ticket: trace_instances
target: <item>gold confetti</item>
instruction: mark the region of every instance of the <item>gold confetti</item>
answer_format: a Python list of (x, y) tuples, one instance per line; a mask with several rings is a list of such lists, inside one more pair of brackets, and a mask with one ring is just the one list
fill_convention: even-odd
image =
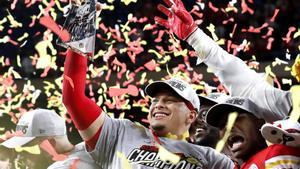
[(1, 20), (0, 21), (0, 31), (3, 31), (4, 27), (5, 26), (1, 26), (6, 22), (7, 22), (7, 18), (6, 17)]
[(0, 38), (0, 43), (4, 43), (4, 44), (8, 42), (9, 42), (10, 39), (9, 36), (4, 36), (1, 40)]
[(300, 55), (298, 55), (295, 60), (295, 63), (293, 64), (291, 73), (293, 77), (294, 76), (297, 80), (299, 83), (300, 81)]
[(21, 63), (20, 55), (17, 55), (17, 63), (18, 67), (21, 67), (22, 66)]
[(18, 38), (17, 41), (19, 41), (19, 42), (24, 40), (25, 38), (29, 37), (29, 35), (26, 31), (24, 34), (24, 35)]
[(125, 5), (129, 5), (131, 2), (136, 3), (138, 1), (136, 0), (121, 0), (121, 3), (122, 1)]
[(124, 154), (118, 151), (117, 152), (117, 157), (121, 159), (121, 164), (122, 162), (123, 169), (132, 169), (132, 167), (130, 163), (129, 162), (129, 161)]
[(272, 72), (271, 67), (270, 65), (265, 67), (265, 71), (266, 75), (273, 77), (276, 77), (276, 75)]
[(219, 39), (216, 34), (215, 31), (215, 26), (212, 24), (211, 24), (207, 27), (206, 27), (209, 31), (211, 34), (214, 41), (218, 41)]
[(189, 138), (189, 132), (187, 131), (180, 137), (182, 138), (178, 138), (178, 136), (170, 133), (169, 132), (166, 136), (167, 138), (177, 140), (186, 141), (187, 138)]
[(295, 39), (300, 36), (300, 29), (298, 29), (297, 32), (294, 33), (293, 38)]
[(10, 27), (13, 28), (15, 28), (22, 27), (22, 23), (17, 22), (14, 18), (10, 13), (8, 10), (6, 11), (10, 14), (8, 15), (7, 16), (7, 17), (10, 23)]
[(282, 80), (282, 84), (289, 84), (291, 87), (292, 83), (292, 80), (290, 79), (283, 78)]
[(234, 124), (237, 117), (238, 117), (238, 113), (237, 112), (233, 112), (229, 114), (228, 117), (228, 118), (226, 126), (226, 131), (222, 139), (218, 141), (218, 142), (215, 149), (216, 149), (217, 152), (221, 152), (223, 149), (228, 138), (230, 134), (230, 132)]
[(272, 62), (272, 66), (274, 67), (278, 65), (284, 64), (288, 64), (288, 62), (278, 59), (280, 58), (275, 58), (275, 61)]
[(16, 152), (20, 152), (25, 151), (31, 154), (35, 154), (36, 155), (41, 154), (41, 153), (40, 149), (38, 145), (34, 145), (36, 146), (28, 147), (17, 147), (15, 148)]
[[(154, 53), (160, 60), (163, 56), (156, 51), (157, 50), (150, 49), (149, 48), (148, 53)], [(164, 57), (166, 57), (165, 55)]]
[(171, 162), (172, 164), (176, 164), (180, 161), (180, 157), (177, 155), (167, 150), (162, 146), (161, 145), (157, 145), (158, 149), (159, 147), (158, 154), (159, 158), (163, 161), (167, 162)]
[(14, 70), (13, 67), (10, 67), (8, 71), (8, 74), (12, 74), (13, 75), (15, 79), (21, 79), (22, 78), (19, 73)]

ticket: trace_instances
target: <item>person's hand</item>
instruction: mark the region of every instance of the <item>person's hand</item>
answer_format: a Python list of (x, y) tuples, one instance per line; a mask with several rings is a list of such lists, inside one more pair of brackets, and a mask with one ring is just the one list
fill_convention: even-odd
[(197, 26), (194, 21), (191, 15), (185, 8), (181, 0), (165, 0), (163, 1), (167, 4), (168, 8), (160, 4), (158, 6), (158, 10), (165, 14), (168, 18), (167, 20), (156, 16), (154, 19), (155, 19), (156, 23), (157, 23), (169, 29), (174, 33), (181, 39), (184, 40), (188, 38), (197, 28)]

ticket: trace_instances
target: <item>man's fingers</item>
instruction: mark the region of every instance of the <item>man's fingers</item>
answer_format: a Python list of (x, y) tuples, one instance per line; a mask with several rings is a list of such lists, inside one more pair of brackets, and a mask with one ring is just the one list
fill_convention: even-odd
[(175, 3), (173, 4), (176, 4), (177, 7), (183, 7), (184, 9), (184, 5), (182, 1), (180, 0), (171, 0)]
[(171, 7), (173, 4), (174, 6), (174, 1), (172, 0), (164, 0), (164, 2), (168, 5), (166, 6)]
[(160, 4), (158, 6), (158, 10), (165, 14), (165, 15), (169, 17), (170, 15), (171, 17), (172, 13), (169, 9), (164, 6)]
[(179, 19), (184, 23), (188, 25), (192, 24), (193, 23), (193, 19), (192, 17), (187, 11), (183, 10), (177, 10), (176, 8), (174, 11), (172, 7), (172, 10)]
[(168, 30), (170, 26), (169, 25), (168, 21), (159, 17), (155, 16), (154, 19), (156, 23), (167, 28)]

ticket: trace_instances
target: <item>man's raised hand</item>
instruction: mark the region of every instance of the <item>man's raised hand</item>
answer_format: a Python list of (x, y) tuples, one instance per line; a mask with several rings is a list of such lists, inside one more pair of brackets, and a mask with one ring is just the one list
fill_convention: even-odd
[(158, 10), (165, 14), (168, 18), (167, 19), (163, 19), (157, 16), (154, 18), (156, 22), (157, 23), (169, 29), (174, 33), (181, 39), (184, 40), (188, 38), (197, 28), (197, 26), (189, 12), (186, 10), (181, 0), (165, 0), (163, 1), (167, 4), (168, 8), (161, 4), (158, 5)]

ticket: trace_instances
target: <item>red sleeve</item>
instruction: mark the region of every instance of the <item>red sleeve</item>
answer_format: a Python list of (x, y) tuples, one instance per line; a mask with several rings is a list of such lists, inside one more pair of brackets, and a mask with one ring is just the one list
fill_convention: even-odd
[(300, 149), (298, 148), (288, 146), (281, 144), (276, 144), (272, 145), (268, 147), (269, 151), (269, 152), (266, 157), (266, 159), (269, 159), (275, 156), (286, 155), (288, 155), (300, 157)]
[(277, 144), (269, 146), (269, 150), (265, 161), (265, 168), (299, 168), (300, 158), (300, 149), (298, 148), (287, 146), (280, 144)]
[[(63, 102), (75, 125), (78, 130), (85, 130), (98, 118), (102, 111), (100, 107), (93, 101), (85, 95), (86, 72), (87, 70), (87, 58), (81, 55), (76, 53), (69, 49), (66, 58), (64, 66), (63, 90)], [(86, 141), (86, 143), (89, 143), (88, 146), (95, 145), (97, 139), (93, 138), (92, 144), (90, 140)], [(98, 131), (96, 135), (99, 135), (99, 131)]]

